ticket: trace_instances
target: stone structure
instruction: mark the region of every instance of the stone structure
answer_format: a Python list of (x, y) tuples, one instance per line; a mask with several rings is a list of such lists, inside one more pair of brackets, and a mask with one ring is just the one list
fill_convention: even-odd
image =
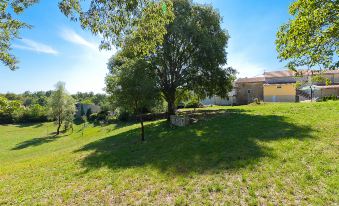
[(246, 78), (241, 78), (237, 80), (235, 85), (236, 97), (236, 103), (239, 105), (247, 104), (251, 103), (256, 99), (263, 101), (264, 98), (263, 93), (263, 86), (265, 82), (265, 78), (262, 76), (258, 76), (260, 77)]
[(183, 116), (171, 115), (170, 118), (171, 124), (173, 124), (173, 125), (181, 127), (186, 126), (190, 124), (190, 118), (187, 116)]

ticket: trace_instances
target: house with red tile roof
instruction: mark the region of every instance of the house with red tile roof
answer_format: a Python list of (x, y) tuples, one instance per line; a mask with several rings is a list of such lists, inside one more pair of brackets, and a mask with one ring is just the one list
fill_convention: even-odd
[[(262, 75), (249, 78), (241, 78), (236, 81), (235, 84), (236, 101), (238, 105), (251, 103), (256, 99), (267, 102), (294, 102), (314, 98), (320, 98), (332, 95), (339, 96), (339, 69), (335, 70), (317, 71), (306, 70), (292, 71), (289, 70), (266, 72)], [(320, 74), (324, 79), (328, 79), (331, 85), (326, 85), (325, 82), (312, 82), (312, 77)], [(301, 84), (297, 89), (297, 82)]]

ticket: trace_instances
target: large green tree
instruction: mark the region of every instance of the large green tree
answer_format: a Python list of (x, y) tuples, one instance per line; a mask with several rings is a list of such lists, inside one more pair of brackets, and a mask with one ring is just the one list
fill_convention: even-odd
[(226, 68), (227, 58), (226, 49), (229, 37), (228, 33), (221, 28), (221, 18), (219, 13), (211, 7), (192, 3), (190, 0), (174, 0), (173, 5), (175, 17), (174, 21), (167, 26), (167, 32), (164, 38), (164, 43), (158, 47), (155, 53), (149, 57), (149, 59), (158, 78), (158, 84), (164, 97), (168, 104), (168, 115), (175, 114), (175, 102), (178, 95), (177, 90), (183, 91), (187, 90), (194, 91), (201, 99), (207, 96), (218, 95), (221, 97), (227, 97), (228, 93), (232, 88), (232, 83), (235, 77), (235, 70), (231, 68)]
[(156, 80), (155, 73), (150, 69), (150, 65), (143, 58), (133, 57), (129, 56), (124, 53), (117, 53), (110, 61), (108, 67), (110, 72), (106, 78), (106, 91), (111, 95), (114, 106), (118, 107), (133, 113), (138, 116), (140, 121), (141, 127), (141, 140), (144, 141), (144, 134), (143, 113), (144, 109), (154, 107), (158, 100), (160, 96), (158, 88), (156, 86)]
[(57, 133), (55, 134), (59, 135), (62, 124), (65, 123), (68, 125), (73, 121), (75, 112), (75, 101), (68, 93), (65, 88), (65, 83), (61, 82), (58, 82), (55, 87), (57, 88), (55, 90), (52, 94), (49, 99), (48, 108), (49, 106), (49, 116), (53, 121), (54, 119), (57, 126)]
[[(126, 36), (133, 36), (133, 38), (138, 39), (138, 43), (132, 47), (135, 53), (148, 53), (154, 50), (156, 46), (162, 43), (163, 36), (166, 32), (165, 26), (173, 19), (172, 4), (170, 0), (164, 0), (162, 1), (154, 0), (72, 0), (60, 0), (59, 5), (60, 11), (72, 20), (79, 22), (83, 29), (88, 29), (94, 34), (100, 36), (102, 40), (99, 48), (110, 49), (113, 45), (119, 47), (125, 44)], [(18, 68), (18, 61), (16, 57), (10, 53), (11, 48), (11, 44), (14, 39), (19, 38), (19, 33), (22, 28), (30, 28), (30, 25), (12, 17), (11, 13), (21, 14), (26, 8), (38, 2), (40, 0), (0, 0), (0, 61), (6, 66), (13, 70)]]
[(338, 0), (298, 0), (291, 4), (288, 12), (294, 17), (285, 24), (281, 26), (277, 34), (276, 47), (279, 54), (278, 58), (281, 60), (287, 60), (289, 69), (295, 69), (301, 66), (307, 66), (311, 68), (318, 66), (321, 68), (335, 68), (339, 67), (339, 2)]

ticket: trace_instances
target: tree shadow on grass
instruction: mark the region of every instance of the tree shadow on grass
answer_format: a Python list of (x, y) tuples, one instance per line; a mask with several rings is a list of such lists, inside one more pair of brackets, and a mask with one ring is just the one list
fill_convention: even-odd
[(257, 142), (275, 141), (287, 138), (303, 139), (312, 137), (310, 133), (312, 129), (306, 126), (299, 126), (291, 123), (284, 117), (271, 115), (267, 116), (252, 115), (239, 112), (220, 116), (213, 119), (203, 121), (185, 128), (171, 128), (164, 122), (147, 126), (145, 131), (146, 137), (146, 143), (140, 143), (139, 138), (139, 129), (135, 129), (96, 141), (86, 145), (76, 152), (87, 151), (92, 152), (80, 162), (86, 171), (106, 167), (113, 169), (138, 167), (141, 166), (150, 166), (156, 168), (165, 173), (176, 175), (180, 174), (184, 175), (191, 172), (200, 173), (236, 169), (256, 164), (264, 157), (274, 157), (273, 150)]
[(36, 122), (32, 123), (23, 123), (15, 125), (16, 127), (21, 128), (31, 127), (36, 128), (42, 127), (44, 125), (43, 122)]
[(60, 138), (66, 135), (57, 135), (53, 133), (51, 135), (44, 137), (35, 138), (27, 140), (23, 142), (17, 144), (12, 150), (19, 150), (24, 149), (29, 147), (33, 147), (48, 143), (55, 141)]

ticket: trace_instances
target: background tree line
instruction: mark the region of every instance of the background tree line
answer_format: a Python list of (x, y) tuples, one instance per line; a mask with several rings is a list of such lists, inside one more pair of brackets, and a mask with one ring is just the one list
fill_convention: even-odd
[[(49, 112), (48, 114), (49, 107), (48, 102), (51, 97), (56, 91), (51, 90), (49, 91), (39, 91), (35, 92), (25, 91), (24, 93), (18, 94), (12, 93), (0, 94), (0, 124), (17, 123), (42, 122), (49, 121)], [(79, 92), (70, 96), (74, 99), (74, 103), (93, 104), (100, 106), (104, 110), (110, 110), (111, 106), (110, 105), (108, 96), (105, 94), (95, 94), (92, 92)]]

